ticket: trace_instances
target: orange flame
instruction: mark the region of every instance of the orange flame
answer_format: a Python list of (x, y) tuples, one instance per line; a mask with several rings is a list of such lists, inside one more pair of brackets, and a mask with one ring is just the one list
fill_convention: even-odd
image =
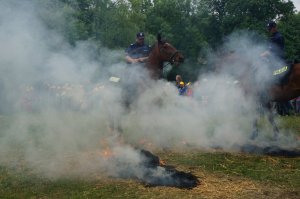
[(113, 153), (109, 148), (104, 149), (101, 153), (101, 156), (105, 158), (109, 158), (112, 157)]
[(159, 160), (159, 165), (161, 166), (165, 166), (166, 165), (165, 161), (161, 160)]

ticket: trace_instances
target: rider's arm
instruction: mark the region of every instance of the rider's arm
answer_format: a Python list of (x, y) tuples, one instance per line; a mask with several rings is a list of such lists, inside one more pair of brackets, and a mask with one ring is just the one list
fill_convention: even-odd
[(138, 63), (139, 62), (138, 59), (135, 59), (131, 57), (128, 55), (126, 55), (125, 58), (126, 62), (129, 63)]
[(270, 55), (270, 51), (268, 50), (266, 51), (265, 51), (259, 55), (262, 57), (266, 57)]
[(147, 61), (148, 57), (149, 56), (145, 57), (138, 58), (139, 62), (143, 63)]
[(146, 46), (148, 51), (146, 51), (147, 53), (145, 53), (145, 47), (144, 46), (140, 47), (135, 47), (134, 44), (131, 44), (131, 46), (125, 50), (126, 54), (125, 59), (127, 63), (143, 63), (148, 59), (148, 52), (150, 48), (148, 46)]
[(134, 44), (131, 44), (125, 51), (126, 54), (125, 57), (126, 62), (130, 64), (134, 63), (138, 63), (138, 60), (132, 56), (132, 52), (136, 49), (135, 48)]
[(126, 55), (125, 58), (128, 63), (141, 63), (145, 62), (148, 58), (148, 57), (134, 58), (133, 58), (128, 55)]

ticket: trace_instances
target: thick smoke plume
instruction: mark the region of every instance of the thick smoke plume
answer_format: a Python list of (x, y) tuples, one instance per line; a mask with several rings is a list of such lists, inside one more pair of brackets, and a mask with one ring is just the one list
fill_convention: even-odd
[[(141, 154), (131, 146), (147, 147), (156, 149), (192, 147), (198, 149), (206, 149), (221, 147), (225, 150), (234, 150), (239, 146), (248, 142), (252, 128), (252, 122), (256, 115), (256, 104), (252, 96), (246, 96), (236, 79), (223, 67), (218, 74), (202, 74), (194, 85), (194, 94), (192, 98), (179, 96), (176, 86), (163, 80), (152, 81), (142, 66), (129, 66), (120, 61), (124, 52), (114, 51), (101, 47), (98, 55), (97, 46), (87, 41), (78, 42), (75, 46), (69, 45), (62, 35), (47, 26), (36, 11), (44, 9), (31, 1), (0, 1), (0, 75), (0, 106), (1, 116), (0, 151), (0, 164), (16, 167), (24, 164), (46, 177), (53, 178), (64, 176), (90, 176), (94, 174), (101, 176), (117, 176), (125, 170), (124, 164), (140, 178), (145, 175)], [(234, 35), (223, 48), (238, 51), (243, 61), (257, 60), (255, 54), (264, 49), (264, 45), (255, 45), (243, 35)], [(234, 73), (240, 73), (244, 66), (236, 62), (227, 62)], [(255, 81), (266, 80), (262, 62), (259, 66)], [(261, 141), (267, 140), (272, 128), (263, 130), (264, 135), (260, 136)], [(289, 143), (293, 138), (281, 137), (285, 144)], [(164, 175), (164, 171), (155, 171), (153, 175)], [(129, 106), (124, 99), (128, 99), (133, 102)], [(212, 54), (213, 60), (218, 59)], [(299, 146), (298, 142), (292, 145)]]

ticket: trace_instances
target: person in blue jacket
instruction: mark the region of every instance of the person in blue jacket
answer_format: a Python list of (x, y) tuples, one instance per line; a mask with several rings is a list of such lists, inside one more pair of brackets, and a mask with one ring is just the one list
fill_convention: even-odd
[(187, 87), (188, 88), (182, 80), (179, 84), (178, 91), (179, 91), (179, 95), (185, 96), (187, 91)]

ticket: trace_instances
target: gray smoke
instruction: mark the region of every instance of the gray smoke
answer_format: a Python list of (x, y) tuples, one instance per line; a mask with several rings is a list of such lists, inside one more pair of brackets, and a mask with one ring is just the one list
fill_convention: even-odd
[[(30, 1), (0, 1), (0, 89), (1, 128), (0, 138), (0, 163), (12, 167), (19, 167), (25, 164), (37, 172), (50, 178), (65, 176), (117, 176), (127, 168), (141, 179), (145, 173), (140, 153), (130, 146), (137, 146), (156, 150), (168, 148), (185, 148), (208, 149), (221, 146), (224, 150), (234, 150), (236, 145), (242, 145), (248, 142), (252, 128), (252, 122), (256, 114), (256, 102), (251, 96), (246, 96), (235, 78), (226, 69), (218, 74), (202, 74), (193, 86), (195, 97), (183, 97), (178, 95), (177, 88), (172, 84), (163, 80), (152, 81), (143, 67), (126, 65), (122, 60), (123, 52), (110, 50), (100, 46), (100, 55), (96, 45), (88, 41), (77, 42), (75, 46), (69, 45), (62, 35), (47, 26), (36, 11), (46, 9)], [(255, 45), (244, 35), (233, 35), (226, 48), (240, 52), (243, 61), (250, 62), (256, 59), (256, 54), (263, 49), (264, 45)], [(259, 71), (255, 81), (265, 80), (263, 63), (255, 64)], [(244, 64), (228, 62), (234, 73), (242, 73)], [(263, 142), (271, 133), (271, 127), (263, 130), (268, 136), (260, 136)], [(64, 21), (63, 9), (56, 19), (59, 23)], [(165, 174), (162, 168), (152, 171), (154, 175)], [(283, 137), (284, 143), (291, 143), (292, 138)], [(125, 99), (133, 101), (128, 109)], [(122, 130), (121, 138), (116, 135)]]

